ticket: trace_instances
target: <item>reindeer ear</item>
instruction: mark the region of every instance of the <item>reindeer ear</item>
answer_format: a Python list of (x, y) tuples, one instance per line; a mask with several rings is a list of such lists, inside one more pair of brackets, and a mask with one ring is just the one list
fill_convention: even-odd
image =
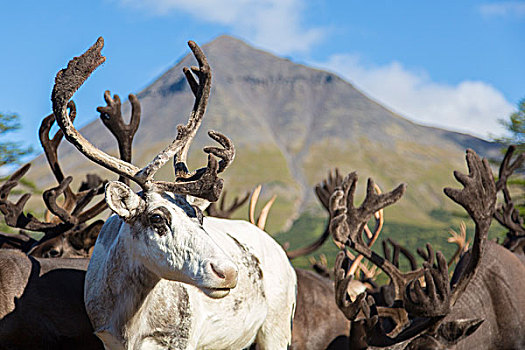
[(464, 339), (474, 333), (484, 321), (483, 319), (477, 319), (461, 319), (448, 322), (445, 322), (439, 327), (438, 334), (441, 339), (449, 345), (453, 345)]
[(105, 195), (106, 201), (110, 209), (121, 218), (126, 221), (133, 219), (145, 209), (145, 201), (139, 196), (128, 186), (118, 181), (111, 181), (107, 183), (105, 190)]

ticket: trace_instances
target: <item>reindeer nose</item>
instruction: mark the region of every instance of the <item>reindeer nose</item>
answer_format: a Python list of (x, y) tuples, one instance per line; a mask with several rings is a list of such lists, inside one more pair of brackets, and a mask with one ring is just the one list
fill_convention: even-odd
[(226, 288), (233, 289), (237, 284), (237, 278), (238, 274), (237, 267), (233, 263), (229, 262), (209, 262), (209, 268), (213, 273), (214, 275), (222, 280), (219, 288)]

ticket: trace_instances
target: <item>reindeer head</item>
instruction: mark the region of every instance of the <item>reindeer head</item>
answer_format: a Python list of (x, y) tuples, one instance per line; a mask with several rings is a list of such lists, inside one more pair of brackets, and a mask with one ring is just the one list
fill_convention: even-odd
[(190, 205), (184, 196), (164, 191), (150, 191), (137, 194), (130, 188), (122, 183), (116, 181), (108, 183), (106, 190), (106, 200), (109, 206), (125, 223), (120, 231), (121, 238), (131, 243), (129, 248), (146, 268), (161, 278), (183, 282), (197, 286), (210, 296), (215, 297), (221, 297), (227, 295), (230, 289), (236, 287), (237, 275), (237, 267), (209, 235), (203, 227), (203, 214), (197, 206)]
[[(213, 240), (203, 226), (203, 216), (200, 207), (189, 203), (217, 201), (224, 182), (218, 176), (232, 161), (235, 153), (233, 145), (225, 135), (211, 131), (207, 134), (223, 147), (207, 147), (203, 150), (208, 154), (208, 163), (206, 167), (190, 173), (185, 164), (189, 147), (202, 121), (209, 95), (211, 84), (211, 70), (204, 54), (194, 42), (188, 42), (200, 66), (183, 71), (195, 97), (195, 103), (187, 124), (178, 126), (177, 138), (142, 169), (128, 162), (111, 156), (96, 148), (75, 129), (68, 115), (67, 104), (75, 92), (89, 76), (105, 59), (101, 54), (104, 39), (100, 39), (82, 55), (70, 61), (67, 68), (60, 71), (57, 75), (52, 95), (53, 109), (57, 121), (67, 140), (92, 161), (136, 183), (143, 189), (137, 194), (122, 181), (109, 182), (105, 189), (106, 203), (122, 221), (119, 231), (119, 244), (125, 244), (126, 251), (151, 272), (161, 278), (188, 283), (196, 286), (212, 297), (222, 297), (228, 294), (230, 289), (235, 287), (237, 282), (237, 266)], [(154, 174), (173, 157), (175, 166), (175, 181), (154, 181)], [(101, 107), (98, 111), (112, 117), (107, 111), (114, 102), (106, 95), (107, 107)]]

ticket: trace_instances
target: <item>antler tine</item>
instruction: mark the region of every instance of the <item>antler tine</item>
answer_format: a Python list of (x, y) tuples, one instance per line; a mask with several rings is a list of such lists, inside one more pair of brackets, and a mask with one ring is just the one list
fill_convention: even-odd
[(373, 180), (369, 179), (367, 189), (367, 193), (362, 205), (358, 208), (354, 207), (353, 200), (357, 179), (357, 175), (354, 171), (344, 179), (342, 187), (336, 190), (331, 197), (330, 202), (330, 211), (331, 215), (330, 226), (330, 231), (335, 241), (341, 244), (348, 244), (353, 249), (379, 267), (391, 278), (394, 288), (394, 295), (395, 300), (403, 300), (404, 287), (409, 281), (422, 275), (423, 269), (402, 273), (394, 264), (375, 253), (365, 244), (362, 235), (364, 226), (375, 212), (399, 200), (405, 191), (406, 185), (402, 184), (392, 191), (385, 194), (379, 194), (375, 193)]
[(104, 189), (104, 183), (97, 187), (75, 194), (72, 193), (73, 197), (72, 201), (75, 205), (74, 209), (70, 210), (60, 206), (57, 203), (58, 197), (68, 189), (72, 180), (72, 176), (68, 176), (56, 187), (44, 191), (43, 196), (44, 201), (49, 211), (66, 223), (70, 223), (74, 225), (80, 224), (94, 217), (107, 208), (104, 200), (101, 201), (88, 210), (90, 214), (80, 213), (89, 203), (93, 198), (94, 196), (102, 194)]
[(249, 191), (245, 193), (243, 197), (235, 197), (234, 201), (227, 210), (228, 212), (232, 212), (236, 210), (246, 203), (248, 200), (250, 196), (250, 192)]
[(278, 196), (274, 194), (271, 198), (264, 206), (261, 210), (261, 212), (257, 221), (257, 225), (260, 229), (264, 230), (266, 225), (267, 217), (268, 219), (269, 212), (275, 201), (277, 197)]
[(218, 173), (223, 172), (233, 161), (235, 157), (235, 149), (233, 143), (229, 138), (222, 134), (216, 131), (210, 130), (208, 132), (208, 136), (220, 144), (222, 148), (211, 146), (204, 147), (203, 150), (206, 153), (214, 155), (220, 159), (219, 164)]
[[(59, 165), (57, 153), (59, 145), (64, 136), (62, 130), (59, 129), (51, 139), (49, 133), (54, 122), (55, 122), (55, 117), (53, 113), (49, 115), (43, 119), (39, 131), (39, 138), (50, 167), (58, 183), (62, 182), (65, 177)], [(76, 116), (76, 106), (73, 101), (69, 101), (67, 107), (70, 111), (69, 113), (71, 121), (73, 122)]]
[[(71, 192), (71, 204), (75, 207), (71, 209), (65, 205), (62, 207), (57, 204), (58, 197), (68, 189), (72, 179), (72, 177), (68, 176), (56, 187), (44, 191), (43, 196), (44, 201), (49, 211), (50, 212), (63, 222), (73, 225), (80, 225), (93, 218), (105, 210), (107, 206), (104, 198), (88, 209), (82, 212), (95, 196), (103, 193), (104, 191), (105, 182), (104, 182), (97, 186), (78, 193)], [(38, 245), (55, 236), (48, 237), (44, 237), (40, 239)]]
[[(205, 147), (203, 152), (208, 153), (208, 163), (206, 167), (199, 169), (193, 173), (189, 173), (185, 164), (189, 148), (200, 125), (208, 102), (211, 85), (211, 69), (203, 52), (195, 42), (189, 40), (188, 44), (199, 64), (199, 67), (191, 67), (191, 71), (198, 76), (199, 84), (187, 68), (184, 71), (191, 89), (195, 96), (195, 103), (187, 124), (177, 126), (178, 131), (176, 139), (150, 163), (136, 175), (142, 181), (151, 182), (155, 173), (173, 156), (176, 178), (176, 182), (170, 182), (156, 181), (154, 186), (162, 190), (168, 190), (182, 194), (203, 198), (212, 202), (218, 200), (223, 184), (223, 180), (218, 178), (217, 174), (223, 172), (228, 165), (233, 161), (235, 154), (234, 146), (230, 139), (223, 134), (213, 131), (208, 132), (209, 137), (219, 143), (223, 147)], [(218, 163), (213, 156), (221, 159)]]
[(288, 258), (291, 260), (295, 259), (295, 258), (309, 254), (315, 251), (321, 247), (328, 238), (330, 236), (330, 232), (327, 225), (322, 235), (315, 241), (309, 245), (305, 247), (299, 248), (291, 251), (287, 251), (286, 253)]
[[(509, 236), (525, 236), (525, 227), (523, 227), (523, 219), (520, 215), (518, 209), (514, 208), (514, 204), (507, 191), (504, 190), (505, 204), (499, 205), (495, 212), (494, 217), (500, 224), (509, 230)], [(507, 193), (505, 196), (505, 191)]]
[(468, 175), (462, 174), (456, 171), (454, 173), (455, 178), (465, 187), (462, 190), (449, 188), (444, 189), (445, 194), (457, 203), (463, 206), (475, 223), (475, 234), (469, 262), (463, 274), (460, 279), (454, 287), (451, 298), (452, 306), (463, 292), (478, 268), (484, 248), (492, 218), (495, 212), (496, 194), (496, 187), (490, 166), (486, 159), (481, 160), (479, 156), (472, 150), (467, 150), (466, 158), (469, 171)]
[[(415, 270), (418, 268), (416, 260), (414, 255), (405, 247), (400, 244), (394, 240), (390, 238), (386, 239), (386, 241), (383, 241), (383, 250), (386, 258), (392, 262), (394, 266), (399, 267), (399, 254), (401, 253), (408, 261), (410, 265), (411, 270)], [(384, 248), (388, 247), (387, 246), (388, 242), (394, 249), (391, 261), (389, 256), (387, 258), (387, 254), (389, 255), (389, 250)]]
[[(378, 238), (382, 230), (384, 223), (384, 212), (382, 208), (373, 214), (376, 220), (375, 224), (374, 233), (371, 232), (368, 226), (368, 222), (364, 227), (364, 230), (367, 236), (368, 240), (367, 247), (371, 248)], [(363, 255), (359, 254), (350, 268), (350, 272), (353, 273), (358, 267), (363, 259)], [(380, 188), (377, 184), (374, 184), (374, 188), (376, 192), (379, 196), (382, 192)]]
[[(187, 124), (177, 126), (178, 133), (174, 143), (178, 140), (183, 142), (182, 146), (173, 153), (174, 157), (175, 176), (182, 179), (194, 176), (193, 174), (189, 174), (186, 164), (188, 152), (192, 142), (202, 122), (203, 116), (208, 102), (211, 86), (211, 69), (203, 52), (195, 42), (189, 41), (188, 43), (198, 62), (199, 67), (184, 68), (183, 70), (192, 91), (195, 97), (195, 103)], [(230, 139), (220, 133), (213, 131), (208, 132), (209, 137), (219, 143), (224, 148), (212, 147), (206, 147), (203, 149), (205, 153), (212, 154), (221, 159), (218, 168), (217, 173), (223, 172), (228, 165), (233, 161), (235, 154), (234, 146)], [(198, 83), (193, 74), (197, 75)], [(170, 148), (169, 146), (164, 152)]]
[(447, 239), (448, 243), (453, 243), (457, 245), (457, 248), (455, 252), (448, 262), (447, 264), (449, 267), (460, 258), (461, 254), (465, 252), (468, 248), (469, 243), (466, 239), (466, 224), (462, 221), (460, 224), (460, 232), (459, 234), (451, 228), (448, 233), (452, 236)]
[[(164, 191), (169, 191), (184, 195), (188, 195), (201, 198), (213, 202), (219, 199), (223, 186), (223, 180), (217, 177), (219, 165), (216, 159), (209, 153), (207, 167), (199, 170), (196, 175), (178, 182), (155, 181), (154, 185), (156, 189)], [(182, 180), (179, 177), (178, 180)]]
[(429, 243), (427, 243), (425, 244), (426, 252), (421, 248), (417, 248), (417, 251), (418, 255), (426, 261), (426, 263), (431, 264), (431, 265), (434, 264), (434, 250), (431, 244)]
[(253, 191), (250, 199), (249, 212), (249, 219), (251, 223), (255, 225), (256, 224), (255, 215), (255, 211), (256, 205), (262, 189), (262, 185), (258, 185)]
[(75, 194), (74, 193), (75, 208), (71, 211), (66, 210), (57, 204), (57, 198), (67, 189), (73, 177), (69, 176), (58, 186), (45, 191), (43, 197), (45, 203), (50, 212), (59, 218), (66, 227), (70, 227), (66, 231), (60, 230), (56, 231), (50, 230), (38, 241), (31, 246), (29, 253), (37, 246), (47, 241), (64, 233), (68, 230), (77, 227), (98, 215), (106, 209), (107, 205), (104, 199), (100, 200), (99, 202), (83, 212), (81, 212), (91, 201), (95, 196), (103, 193), (104, 188), (104, 184), (94, 188)]
[[(178, 133), (176, 138), (180, 140), (184, 138), (188, 140), (175, 154), (175, 164), (180, 163), (186, 163), (189, 148), (194, 137), (202, 121), (209, 97), (211, 86), (212, 73), (205, 54), (195, 42), (189, 40), (188, 44), (194, 55), (200, 67), (191, 66), (191, 70), (184, 66), (183, 70), (192, 91), (195, 97), (195, 103), (189, 119), (186, 125), (177, 125)], [(192, 72), (198, 77), (198, 83), (195, 78)]]
[(353, 321), (356, 317), (360, 310), (361, 302), (365, 299), (366, 293), (359, 294), (354, 301), (349, 300), (347, 292), (349, 284), (353, 279), (353, 274), (348, 273), (348, 269), (351, 263), (344, 250), (342, 250), (337, 254), (334, 267), (335, 285), (335, 299), (336, 303), (347, 319)]
[[(71, 187), (69, 187), (72, 180), (72, 176), (68, 176), (62, 180), (58, 186), (44, 191), (43, 196), (44, 201), (49, 211), (53, 214), (59, 218), (64, 222), (70, 223), (74, 225), (78, 223), (76, 218), (68, 211), (58, 205), (57, 202), (58, 197)], [(74, 194), (70, 191), (71, 195)]]
[(377, 284), (374, 283), (377, 277), (381, 272), (381, 270), (377, 268), (377, 266), (373, 264), (369, 264), (366, 260), (362, 261), (359, 265), (359, 269), (361, 273), (363, 278), (361, 280), (366, 283), (370, 284), (373, 288), (378, 288)]
[[(116, 138), (118, 143), (120, 158), (127, 163), (131, 162), (132, 156), (132, 144), (134, 136), (140, 123), (141, 109), (140, 103), (134, 94), (129, 94), (128, 98), (130, 102), (132, 110), (129, 124), (126, 124), (123, 119), (121, 109), (121, 102), (120, 98), (116, 93), (112, 98), (110, 91), (106, 90), (104, 94), (104, 98), (107, 104), (105, 107), (101, 106), (97, 107), (97, 110), (100, 114), (100, 118), (104, 124)], [(129, 185), (129, 179), (121, 175), (119, 181)]]
[[(372, 247), (378, 238), (382, 230), (384, 222), (384, 212), (382, 208), (373, 214), (376, 220), (374, 232), (373, 234), (368, 227), (368, 223), (364, 226), (364, 230), (367, 235), (368, 241), (367, 245), (370, 249)], [(355, 272), (360, 265), (362, 260), (364, 256), (360, 253), (356, 258), (352, 264), (350, 268), (350, 273), (355, 274)], [(379, 186), (375, 185), (374, 187), (377, 194), (381, 194), (382, 193)]]
[(341, 185), (343, 180), (342, 176), (340, 175), (339, 171), (336, 167), (334, 170), (328, 172), (327, 178), (316, 185), (314, 190), (318, 199), (326, 210), (329, 211), (329, 202), (331, 194), (334, 192), (335, 188)]

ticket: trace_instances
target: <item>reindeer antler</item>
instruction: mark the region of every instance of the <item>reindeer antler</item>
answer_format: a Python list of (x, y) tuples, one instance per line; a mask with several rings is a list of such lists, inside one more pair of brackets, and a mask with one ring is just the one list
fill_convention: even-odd
[(451, 308), (450, 297), (450, 290), (448, 268), (447, 261), (439, 250), (436, 254), (437, 265), (433, 265), (428, 262), (423, 263), (424, 269), (425, 289), (423, 289), (419, 280), (417, 279), (410, 282), (407, 287), (407, 297), (405, 300), (405, 308), (410, 315), (425, 317), (437, 317), (447, 315)]
[(496, 196), (496, 187), (490, 166), (487, 159), (482, 159), (471, 149), (467, 150), (466, 160), (469, 171), (468, 175), (463, 174), (456, 171), (454, 173), (455, 178), (465, 187), (462, 190), (449, 188), (444, 189), (445, 194), (457, 203), (463, 206), (475, 223), (475, 234), (471, 251), (471, 257), (467, 266), (460, 280), (453, 288), (453, 294), (451, 297), (451, 302), (453, 306), (472, 278), (480, 263), (491, 222), (495, 212)]
[(276, 195), (273, 195), (269, 201), (265, 204), (261, 210), (260, 214), (256, 220), (255, 218), (256, 214), (255, 213), (256, 206), (262, 189), (262, 185), (258, 185), (253, 191), (250, 198), (249, 209), (249, 218), (250, 222), (258, 227), (263, 230), (265, 229), (266, 223), (270, 210), (274, 203), (277, 197)]
[[(58, 183), (56, 187), (44, 191), (43, 198), (49, 213), (54, 214), (55, 218), (49, 217), (48, 222), (39, 222), (32, 216), (23, 214), (23, 205), (30, 195), (24, 195), (16, 205), (7, 201), (8, 191), (13, 182), (4, 184), (5, 200), (3, 201), (6, 213), (6, 221), (10, 226), (45, 233), (44, 237), (37, 242), (33, 240), (32, 246), (22, 250), (27, 251), (33, 250), (37, 246), (59, 235), (66, 233), (75, 227), (73, 231), (82, 233), (85, 228), (83, 224), (101, 213), (107, 206), (104, 199), (89, 208), (85, 209), (94, 197), (103, 193), (105, 182), (99, 181), (76, 193), (70, 187), (72, 177), (65, 177), (58, 161), (58, 148), (64, 135), (63, 131), (59, 129), (52, 138), (50, 132), (56, 117), (52, 114), (44, 118), (39, 129), (39, 138), (50, 167)], [(133, 111), (131, 121), (129, 125), (124, 124), (120, 109), (120, 100), (116, 94), (113, 100), (107, 90), (105, 96), (108, 106), (98, 108), (104, 123), (116, 137), (120, 151), (122, 160), (131, 161), (131, 143), (138, 126), (140, 118), (140, 105), (134, 96), (130, 96)], [(65, 109), (69, 109), (69, 122), (72, 123), (76, 115), (76, 107), (73, 101), (69, 101)], [(64, 196), (64, 203), (58, 204), (60, 195)], [(11, 180), (17, 182), (18, 174), (14, 174)], [(91, 226), (86, 229), (92, 230)], [(99, 224), (92, 227), (99, 227)]]
[[(70, 186), (71, 181), (71, 177), (65, 178), (62, 170), (58, 161), (58, 147), (64, 136), (62, 130), (58, 130), (51, 139), (50, 132), (55, 120), (54, 113), (43, 119), (39, 131), (39, 138), (50, 167), (59, 185), (44, 192), (43, 197), (49, 211), (63, 221), (75, 224), (83, 223), (99, 214), (107, 208), (104, 198), (84, 213), (80, 213), (95, 196), (103, 193), (104, 183), (100, 183), (100, 185), (77, 193), (74, 193)], [(76, 115), (76, 107), (73, 101), (69, 101), (68, 108), (70, 111), (71, 121), (73, 121)], [(57, 203), (57, 199), (63, 193), (65, 200), (60, 207)], [(119, 147), (121, 142), (119, 139)]]
[[(468, 176), (454, 171), (455, 178), (465, 187), (461, 190), (446, 188), (444, 193), (465, 208), (477, 226), (470, 261), (457, 282), (451, 287), (448, 278), (448, 266), (442, 253), (438, 251), (434, 264), (434, 252), (431, 246), (427, 244), (427, 251), (418, 251), (425, 260), (422, 269), (403, 274), (397, 270), (397, 259), (401, 249), (394, 244), (394, 254), (390, 262), (390, 254), (385, 250), (385, 260), (379, 257), (364, 246), (362, 237), (363, 225), (370, 217), (374, 209), (393, 203), (401, 197), (404, 187), (400, 187), (382, 197), (370, 191), (373, 182), (369, 180), (366, 198), (360, 208), (353, 207), (353, 196), (358, 176), (352, 172), (345, 180), (341, 189), (336, 190), (331, 198), (331, 231), (334, 237), (360, 253), (390, 276), (395, 292), (396, 300), (393, 308), (377, 307), (377, 314), (381, 317), (388, 317), (394, 319), (396, 325), (393, 331), (386, 335), (380, 326), (370, 338), (370, 345), (379, 346), (389, 346), (408, 339), (424, 331), (435, 331), (443, 319), (464, 291), (479, 266), (490, 224), (495, 211), (496, 187), (487, 159), (481, 160), (472, 150), (468, 150), (466, 157), (469, 170)], [(352, 305), (349, 313), (342, 309), (345, 314), (354, 315), (358, 305)], [(419, 318), (417, 322), (412, 322), (408, 328), (402, 329), (411, 322), (405, 316), (415, 317)], [(420, 275), (424, 276), (425, 288), (419, 280)], [(340, 284), (346, 280), (340, 278)]]
[(395, 202), (400, 199), (406, 189), (406, 185), (402, 184), (392, 191), (385, 194), (377, 194), (374, 188), (374, 183), (372, 179), (368, 180), (366, 195), (365, 200), (359, 208), (355, 208), (353, 203), (357, 180), (357, 174), (354, 172), (348, 175), (344, 180), (341, 188), (337, 189), (331, 197), (330, 210), (331, 215), (330, 230), (335, 241), (343, 245), (346, 244), (353, 249), (379, 267), (390, 277), (394, 286), (394, 294), (396, 300), (403, 300), (403, 287), (411, 280), (418, 277), (422, 274), (422, 270), (411, 271), (405, 274), (400, 271), (389, 261), (372, 251), (364, 241), (362, 235), (365, 225), (374, 213)]
[[(334, 170), (328, 172), (328, 177), (316, 185), (314, 189), (317, 197), (322, 206), (329, 212), (329, 201), (330, 197), (337, 187), (341, 186), (343, 179), (336, 167)], [(316, 240), (310, 244), (292, 251), (287, 251), (287, 255), (290, 260), (294, 259), (298, 257), (307, 255), (319, 249), (326, 241), (330, 236), (329, 226), (330, 222), (329, 220), (322, 235)], [(384, 221), (383, 215), (383, 211), (379, 209), (374, 215), (376, 222), (373, 233), (365, 224), (365, 231), (367, 235), (368, 243), (370, 247), (375, 243), (382, 229)], [(361, 262), (362, 256), (358, 255), (355, 259), (350, 271), (351, 274), (355, 274), (357, 269)], [(381, 193), (379, 186), (374, 186), (377, 193)], [(340, 244), (335, 240), (336, 245)]]
[(227, 194), (227, 190), (223, 190), (221, 197), (218, 203), (216, 202), (210, 204), (206, 209), (206, 211), (209, 216), (221, 218), (231, 218), (232, 214), (243, 205), (248, 201), (250, 194), (248, 191), (243, 197), (236, 196), (231, 204), (227, 208), (225, 203)]
[(0, 248), (11, 248), (19, 250), (25, 252), (29, 250), (37, 241), (26, 234), (25, 231), (21, 231), (19, 234), (15, 234), (5, 233), (4, 232), (0, 233)]
[[(187, 124), (179, 127), (177, 136), (173, 142), (161, 152), (147, 165), (141, 169), (130, 163), (111, 156), (96, 148), (79, 133), (74, 127), (67, 112), (67, 104), (73, 95), (89, 76), (106, 59), (100, 54), (103, 47), (103, 39), (99, 38), (96, 43), (83, 54), (70, 61), (67, 68), (60, 71), (56, 77), (52, 95), (53, 109), (58, 124), (63, 131), (67, 140), (92, 161), (122, 176), (129, 178), (141, 186), (145, 190), (153, 189), (163, 191), (168, 191), (198, 197), (212, 201), (216, 201), (219, 197), (224, 182), (216, 176), (230, 164), (234, 156), (233, 143), (224, 135), (211, 131), (207, 134), (224, 148), (210, 147), (203, 149), (209, 154), (207, 167), (189, 174), (184, 163), (190, 145), (201, 123), (208, 101), (211, 84), (211, 70), (203, 52), (194, 42), (190, 41), (189, 45), (200, 66), (191, 67), (191, 71), (197, 75), (197, 80), (187, 68), (184, 72), (192, 91), (196, 97), (194, 106)], [(175, 162), (177, 179), (173, 182), (157, 181), (152, 180), (155, 174), (171, 157), (176, 157)], [(218, 164), (216, 157), (222, 161)]]
[(26, 174), (30, 167), (30, 164), (26, 164), (12, 174), (8, 180), (0, 187), (0, 210), (4, 216), (5, 221), (7, 225), (16, 228), (39, 232), (44, 232), (47, 236), (51, 236), (55, 237), (60, 234), (72, 228), (74, 224), (70, 222), (61, 222), (57, 223), (47, 222), (43, 222), (34, 217), (33, 215), (24, 213), (24, 208), (31, 195), (27, 193), (21, 196), (15, 204), (7, 199), (12, 189), (17, 186), (21, 178)]
[[(133, 94), (129, 94), (128, 98), (130, 102), (132, 110), (129, 124), (125, 123), (122, 117), (120, 97), (115, 94), (112, 98), (110, 91), (106, 90), (103, 96), (108, 106), (102, 107), (104, 106), (97, 107), (97, 110), (100, 114), (100, 118), (117, 140), (119, 148), (120, 158), (126, 162), (131, 162), (132, 152), (132, 141), (140, 123), (141, 107), (137, 97)], [(129, 186), (129, 179), (120, 175), (119, 180)]]
[(448, 243), (453, 243), (457, 245), (457, 249), (453, 255), (447, 263), (449, 267), (453, 264), (458, 261), (462, 254), (467, 251), (470, 243), (466, 238), (466, 224), (462, 221), (460, 224), (459, 234), (451, 228), (448, 233), (452, 236), (447, 239)]
[(524, 221), (517, 208), (515, 208), (507, 183), (509, 178), (513, 173), (517, 169), (522, 165), (525, 158), (525, 153), (520, 153), (511, 161), (517, 146), (510, 145), (500, 166), (499, 173), (499, 178), (496, 184), (497, 191), (502, 191), (504, 200), (503, 204), (498, 205), (494, 217), (500, 224), (509, 230), (509, 231), (503, 245), (512, 251), (515, 251), (520, 244), (524, 244), (525, 240), (525, 230)]

